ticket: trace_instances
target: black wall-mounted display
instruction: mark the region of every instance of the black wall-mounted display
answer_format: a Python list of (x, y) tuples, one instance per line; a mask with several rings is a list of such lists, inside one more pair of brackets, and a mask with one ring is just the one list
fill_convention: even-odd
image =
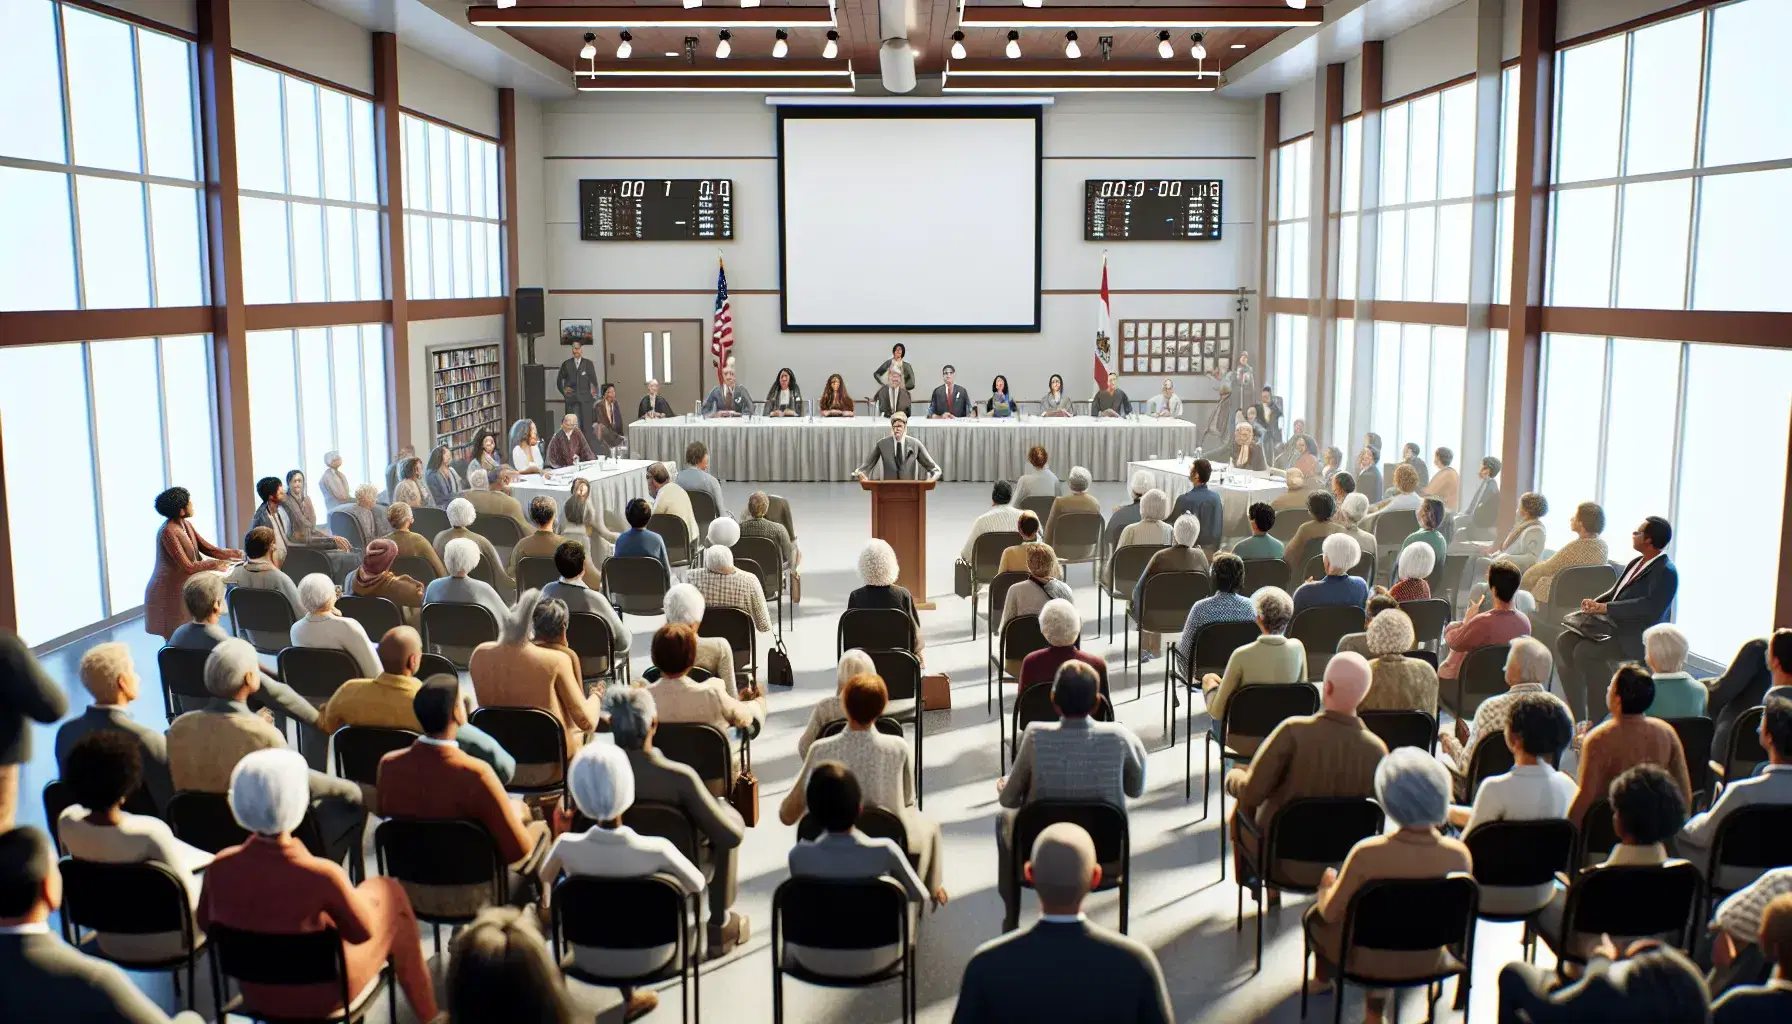
[(580, 237), (586, 241), (646, 241), (731, 240), (733, 236), (731, 179), (686, 179), (638, 178), (634, 179), (583, 179), (579, 181)]
[(1217, 179), (1087, 179), (1085, 183), (1085, 241), (1217, 241), (1221, 239), (1222, 182)]

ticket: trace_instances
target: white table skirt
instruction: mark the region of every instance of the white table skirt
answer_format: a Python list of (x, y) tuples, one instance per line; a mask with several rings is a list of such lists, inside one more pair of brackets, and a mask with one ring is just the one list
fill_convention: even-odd
[[(1238, 538), (1249, 533), (1245, 523), (1246, 513), (1250, 504), (1258, 501), (1270, 502), (1287, 491), (1286, 482), (1280, 477), (1250, 475), (1247, 471), (1240, 471), (1227, 482), (1219, 482), (1220, 467), (1215, 466), (1215, 477), (1210, 479), (1210, 485), (1220, 492), (1224, 505), (1225, 537)], [(1134, 471), (1144, 471), (1152, 478), (1152, 486), (1163, 490), (1174, 500), (1192, 488), (1189, 475), (1193, 459), (1176, 460), (1172, 458), (1131, 462), (1128, 467), (1128, 477)]]
[(629, 499), (647, 496), (645, 469), (652, 460), (634, 459), (618, 461), (613, 465), (595, 462), (587, 463), (577, 469), (552, 470), (546, 475), (520, 475), (512, 486), (512, 494), (525, 509), (534, 497), (544, 495), (551, 497), (563, 508), (571, 490), (571, 481), (576, 475), (590, 481), (593, 498), (604, 512), (619, 519)]
[[(1074, 466), (1085, 466), (1096, 480), (1125, 480), (1129, 461), (1191, 450), (1198, 444), (1199, 427), (1179, 419), (1014, 418), (942, 421), (917, 418), (910, 420), (910, 434), (924, 445), (948, 481), (988, 481), (1013, 478), (1025, 468), (1025, 452), (1035, 444), (1047, 448), (1053, 469), (1062, 477)], [(868, 457), (878, 439), (890, 433), (887, 421), (877, 417), (794, 419), (703, 420), (684, 417), (637, 421), (628, 427), (629, 450), (635, 456), (681, 464), (686, 445), (701, 440), (710, 450), (711, 472), (725, 480), (776, 481), (844, 481)]]

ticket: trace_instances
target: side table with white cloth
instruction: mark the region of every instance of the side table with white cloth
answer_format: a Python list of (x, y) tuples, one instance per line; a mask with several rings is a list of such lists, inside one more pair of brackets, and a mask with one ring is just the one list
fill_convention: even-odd
[(592, 499), (602, 511), (607, 525), (616, 533), (627, 528), (622, 514), (628, 501), (637, 497), (648, 498), (645, 470), (653, 460), (599, 458), (539, 474), (519, 476), (512, 485), (511, 493), (526, 510), (533, 497), (545, 495), (554, 499), (558, 507), (563, 510), (575, 478), (583, 478), (590, 483)]
[[(1272, 473), (1238, 469), (1222, 463), (1215, 463), (1208, 485), (1222, 495), (1224, 510), (1224, 533), (1226, 538), (1239, 539), (1249, 534), (1246, 518), (1250, 504), (1260, 501), (1268, 503), (1288, 491), (1285, 479)], [(1151, 486), (1163, 490), (1173, 501), (1192, 488), (1189, 476), (1193, 462), (1192, 456), (1181, 459), (1163, 459), (1132, 462), (1128, 464), (1128, 476), (1141, 470), (1151, 478)]]

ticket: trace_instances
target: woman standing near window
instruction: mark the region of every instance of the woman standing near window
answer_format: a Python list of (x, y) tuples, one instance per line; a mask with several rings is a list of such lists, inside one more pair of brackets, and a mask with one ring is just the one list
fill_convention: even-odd
[(168, 640), (176, 628), (188, 620), (181, 595), (188, 577), (202, 571), (227, 571), (230, 561), (243, 559), (242, 551), (216, 547), (200, 535), (190, 522), (193, 512), (190, 494), (187, 489), (178, 486), (167, 489), (156, 497), (153, 507), (166, 520), (158, 531), (156, 561), (145, 595), (145, 630)]

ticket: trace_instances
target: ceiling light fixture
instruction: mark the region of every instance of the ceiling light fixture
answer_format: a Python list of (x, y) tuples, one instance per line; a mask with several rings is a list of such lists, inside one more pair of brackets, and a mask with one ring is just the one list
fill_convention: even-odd
[(1080, 48), (1077, 43), (1077, 33), (1073, 31), (1066, 32), (1066, 41), (1064, 51), (1066, 57), (1073, 60), (1080, 59), (1081, 53)]
[(1304, 10), (1307, 6), (1307, 0), (1287, 0), (1287, 3), (1290, 8), (1297, 10)]
[(830, 29), (827, 33), (827, 39), (822, 52), (822, 56), (826, 59), (835, 59), (838, 55), (838, 32)]
[(628, 59), (632, 54), (632, 35), (625, 30), (620, 33), (620, 41), (616, 53), (617, 59)]
[(596, 55), (595, 38), (595, 34), (587, 32), (583, 35), (584, 42), (579, 54), (580, 59), (587, 60), (594, 60)]
[(974, 29), (1046, 29), (1087, 31), (1126, 28), (1154, 31), (1163, 29), (1211, 31), (1216, 28), (1273, 28), (1278, 29), (1319, 27), (1325, 21), (1323, 8), (1291, 10), (1284, 7), (1266, 6), (1063, 6), (1055, 4), (1036, 10), (1013, 4), (990, 4), (964, 5), (958, 26), (968, 31)]
[(1157, 52), (1162, 59), (1171, 59), (1174, 55), (1174, 49), (1170, 41), (1170, 33), (1166, 30), (1161, 30), (1158, 35), (1158, 41)]
[(961, 60), (966, 58), (966, 50), (963, 44), (964, 34), (962, 31), (954, 31), (952, 38), (953, 42), (950, 50), (951, 58)]
[(1043, 7), (1043, 0), (1022, 0), (1022, 5), (1025, 7), (1037, 9)]
[(719, 33), (719, 41), (715, 53), (716, 59), (725, 59), (729, 57), (732, 51), (731, 38), (731, 32), (725, 29)]
[(496, 6), (501, 9), (511, 8), (516, 6), (517, 0), (496, 0)]
[(1007, 35), (1007, 42), (1005, 48), (1006, 56), (1011, 59), (1017, 59), (1021, 57), (1022, 53), (1019, 43), (1019, 35), (1018, 31), (1010, 30)]
[(701, 7), (703, 0), (683, 0), (683, 9), (695, 9)]
[(778, 29), (775, 35), (775, 40), (771, 55), (776, 59), (781, 59), (786, 57), (789, 51), (788, 34), (784, 29)]
[(1197, 32), (1192, 34), (1191, 39), (1193, 44), (1190, 51), (1192, 59), (1203, 60), (1207, 57), (1207, 51), (1204, 42), (1204, 34)]
[(1231, 49), (1238, 50), (1247, 48), (1247, 44), (1241, 43), (1235, 43), (1230, 46)]
[(743, 8), (755, 8), (760, 6), (760, 0), (740, 0), (740, 6)]

